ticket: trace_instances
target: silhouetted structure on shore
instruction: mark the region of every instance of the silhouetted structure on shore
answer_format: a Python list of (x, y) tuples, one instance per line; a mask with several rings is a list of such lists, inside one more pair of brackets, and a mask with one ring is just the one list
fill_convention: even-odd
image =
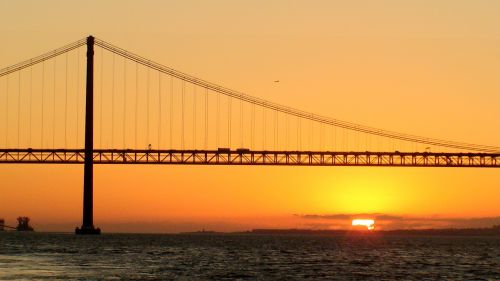
[(28, 217), (19, 217), (17, 218), (18, 222), (18, 226), (16, 228), (17, 231), (34, 231), (34, 230), (29, 224), (30, 218)]
[(0, 231), (4, 231), (5, 220), (4, 219), (0, 219)]

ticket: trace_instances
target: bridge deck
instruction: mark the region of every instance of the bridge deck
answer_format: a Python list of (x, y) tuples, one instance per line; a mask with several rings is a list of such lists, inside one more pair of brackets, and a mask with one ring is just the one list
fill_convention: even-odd
[[(176, 164), (199, 165), (267, 165), (300, 166), (378, 166), (401, 167), (481, 167), (500, 168), (500, 154), (482, 153), (452, 153), (420, 152), (415, 153), (407, 152), (352, 152), (308, 151), (272, 151), (232, 150), (169, 150), (95, 149), (93, 155), (93, 164)], [(83, 164), (85, 158), (84, 149), (0, 149), (0, 163), (50, 164)]]

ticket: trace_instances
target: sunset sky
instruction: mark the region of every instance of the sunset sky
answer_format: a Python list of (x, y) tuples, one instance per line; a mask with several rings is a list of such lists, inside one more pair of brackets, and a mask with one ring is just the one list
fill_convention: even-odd
[[(0, 50), (0, 69), (9, 66), (91, 35), (178, 70), (260, 98), (334, 118), (394, 131), (441, 139), (496, 146), (500, 146), (500, 1), (291, 1), (0, 1), (0, 32), (2, 39)], [(500, 223), (500, 169), (450, 168), (296, 167), (127, 165), (96, 166), (94, 170), (94, 223), (105, 232), (174, 232), (206, 229), (224, 231), (248, 230), (254, 228), (348, 228), (353, 218), (374, 219), (381, 229), (399, 228), (491, 226)], [(0, 218), (13, 225), (17, 216), (30, 216), (36, 230), (69, 231), (81, 224), (83, 165), (9, 165), (1, 164), (0, 169)], [(4, 111), (5, 104), (2, 98), (0, 107)]]

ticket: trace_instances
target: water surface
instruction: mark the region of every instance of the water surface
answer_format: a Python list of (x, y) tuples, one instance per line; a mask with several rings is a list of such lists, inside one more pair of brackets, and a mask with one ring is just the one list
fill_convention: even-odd
[(104, 234), (100, 236), (76, 236), (71, 234), (30, 233), (0, 232), (0, 280), (60, 280), (113, 279), (142, 280), (403, 280), (500, 280), (500, 237), (422, 237), (365, 235), (357, 236), (330, 236), (206, 234), (202, 235), (190, 234), (169, 235), (141, 234)]

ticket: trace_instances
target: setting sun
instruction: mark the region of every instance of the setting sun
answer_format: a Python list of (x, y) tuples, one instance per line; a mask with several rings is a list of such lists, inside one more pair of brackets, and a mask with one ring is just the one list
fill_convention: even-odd
[(373, 230), (375, 227), (375, 221), (372, 219), (353, 219), (352, 222), (352, 226), (363, 226), (367, 227), (368, 230)]

